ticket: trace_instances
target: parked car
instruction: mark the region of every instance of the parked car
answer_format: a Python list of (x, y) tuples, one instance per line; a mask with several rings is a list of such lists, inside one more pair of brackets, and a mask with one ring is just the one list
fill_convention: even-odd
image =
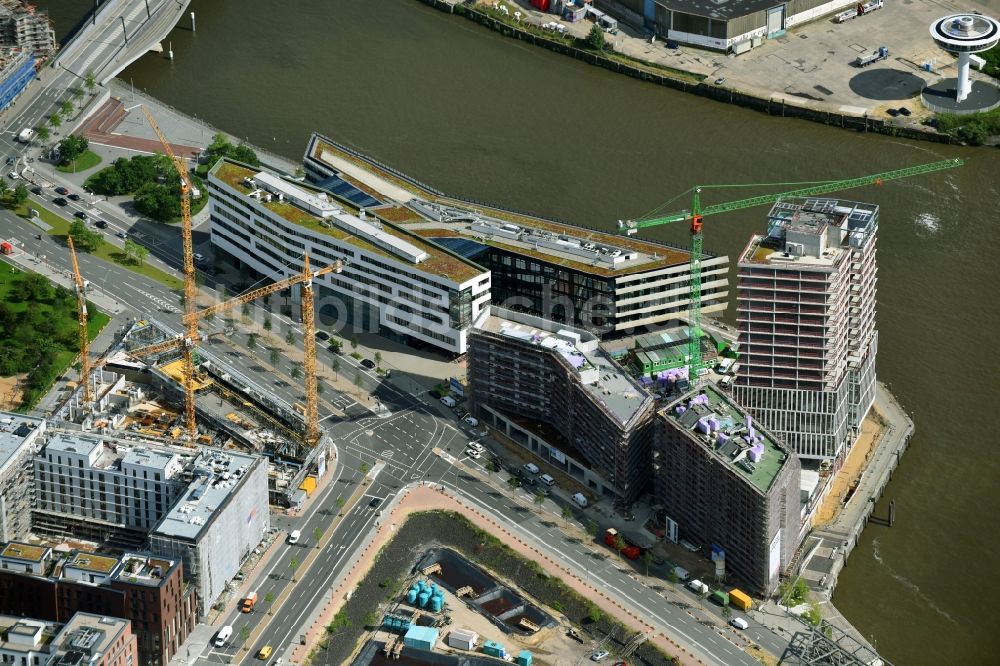
[(64, 196), (69, 194), (69, 190), (67, 188), (60, 186), (59, 186), (55, 188), (55, 192), (60, 195)]
[(538, 474), (540, 470), (536, 464), (528, 462), (523, 465), (523, 469), (530, 474)]
[(591, 660), (596, 662), (604, 659), (609, 656), (609, 652), (605, 650), (600, 650), (593, 653), (590, 658)]
[(288, 537), (288, 543), (292, 545), (297, 544), (301, 538), (301, 534), (300, 530), (293, 530)]
[(233, 632), (232, 626), (226, 625), (219, 630), (213, 642), (215, 647), (224, 647), (231, 636)]
[(326, 341), (330, 339), (330, 336), (328, 332), (321, 330), (317, 330), (315, 334), (316, 339), (322, 341)]
[(20, 177), (16, 171), (15, 170), (11, 170), (8, 175), (9, 177), (10, 178), (14, 180), (18, 180)]
[(477, 427), (479, 424), (479, 420), (471, 416), (465, 416), (463, 420), (467, 424), (471, 427)]
[(440, 398), (440, 402), (447, 407), (451, 408), (455, 407), (457, 403), (451, 396), (445, 395)]
[(375, 362), (370, 359), (364, 359), (360, 362), (362, 366), (368, 369), (374, 369), (376, 366)]
[(193, 259), (196, 264), (200, 264), (204, 262), (205, 262), (206, 258), (205, 256), (199, 253), (194, 253), (193, 255)]
[(474, 449), (470, 447), (465, 450), (465, 455), (473, 459), (477, 459), (477, 460), (481, 458), (481, 452)]
[(486, 449), (480, 442), (476, 441), (472, 441), (467, 444), (468, 448), (473, 449), (481, 453)]
[(911, 115), (911, 111), (906, 107), (899, 107), (898, 112), (902, 115), (907, 117)]
[(735, 628), (740, 630), (744, 630), (748, 629), (748, 622), (744, 618), (738, 617), (734, 617), (730, 620), (729, 624)]
[(681, 539), (679, 542), (680, 545), (687, 550), (693, 552), (697, 552), (701, 549), (696, 545), (686, 539)]
[(56, 205), (62, 206), (66, 206), (69, 202), (64, 198), (60, 197), (56, 197), (53, 201)]
[(572, 498), (575, 503), (582, 508), (586, 508), (588, 506), (588, 502), (586, 498), (583, 494), (578, 492), (573, 495)]
[(555, 479), (547, 474), (543, 474), (539, 479), (543, 484), (550, 487), (555, 485)]

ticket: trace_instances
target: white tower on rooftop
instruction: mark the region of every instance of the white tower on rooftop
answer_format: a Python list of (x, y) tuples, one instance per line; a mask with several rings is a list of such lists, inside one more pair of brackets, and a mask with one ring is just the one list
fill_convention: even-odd
[(1000, 23), (995, 19), (977, 14), (954, 14), (937, 20), (930, 27), (930, 33), (936, 44), (944, 50), (958, 54), (956, 100), (962, 103), (968, 96), (972, 87), (969, 75), (970, 55), (993, 48), (1000, 42)]

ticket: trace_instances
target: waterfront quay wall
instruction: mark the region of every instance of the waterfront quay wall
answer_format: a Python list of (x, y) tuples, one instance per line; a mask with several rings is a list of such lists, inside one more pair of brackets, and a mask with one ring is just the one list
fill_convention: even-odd
[(947, 144), (960, 142), (948, 135), (916, 128), (895, 126), (881, 119), (792, 103), (783, 96), (776, 94), (767, 98), (712, 84), (671, 75), (667, 72), (660, 73), (609, 58), (598, 53), (548, 38), (510, 24), (456, 0), (419, 0), (425, 4), (451, 14), (461, 15), (481, 25), (510, 37), (631, 77), (684, 92), (751, 109), (776, 116), (802, 119), (861, 132), (870, 132), (906, 138)]

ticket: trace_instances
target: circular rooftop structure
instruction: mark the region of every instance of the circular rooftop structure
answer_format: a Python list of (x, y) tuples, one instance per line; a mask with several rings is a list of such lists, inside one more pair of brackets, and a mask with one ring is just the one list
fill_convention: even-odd
[(992, 18), (977, 14), (954, 14), (937, 20), (930, 27), (930, 34), (937, 45), (946, 50), (957, 53), (974, 53), (990, 49), (1000, 43), (1000, 22)]

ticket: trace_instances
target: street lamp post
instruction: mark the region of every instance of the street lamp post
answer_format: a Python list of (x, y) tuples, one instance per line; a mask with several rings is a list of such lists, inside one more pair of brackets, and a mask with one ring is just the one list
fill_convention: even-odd
[(122, 25), (125, 43), (126, 47), (128, 44), (128, 38), (127, 34), (125, 21), (124, 16), (120, 16), (119, 19), (120, 18)]

